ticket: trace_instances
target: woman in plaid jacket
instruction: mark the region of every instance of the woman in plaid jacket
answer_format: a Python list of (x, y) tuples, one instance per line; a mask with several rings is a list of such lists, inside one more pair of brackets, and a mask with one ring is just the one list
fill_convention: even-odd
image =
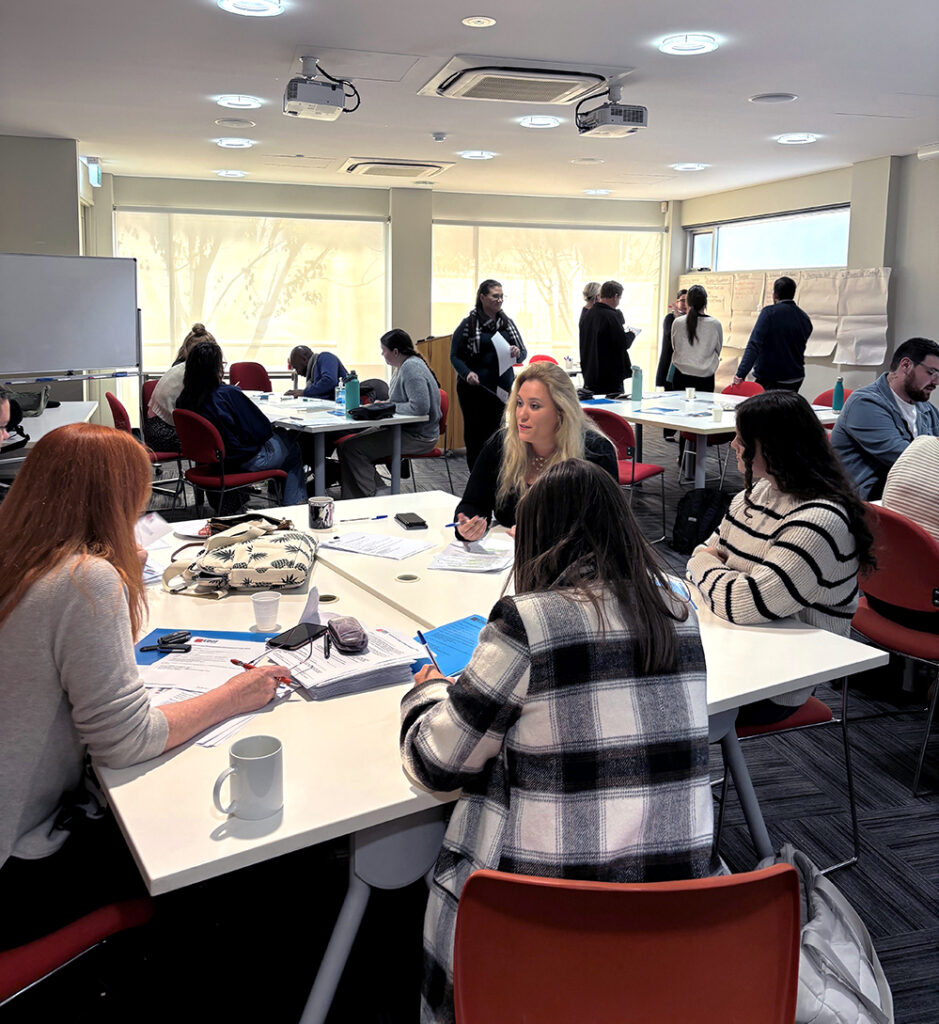
[(425, 919), (422, 1021), (453, 1021), (452, 956), (457, 906), (465, 879), (475, 870), (487, 868), (538, 876), (629, 882), (701, 877), (712, 873), (712, 808), (708, 773), (706, 673), (696, 618), (689, 604), (674, 594), (635, 522), (620, 489), (603, 469), (572, 459), (555, 466), (538, 479), (518, 506), (514, 578), (516, 597), (503, 597), (493, 609), (470, 664), (455, 682), (443, 679), (431, 668), (422, 669), (402, 703), (402, 754), (407, 772), (423, 786), (440, 791), (462, 788), (437, 862)]

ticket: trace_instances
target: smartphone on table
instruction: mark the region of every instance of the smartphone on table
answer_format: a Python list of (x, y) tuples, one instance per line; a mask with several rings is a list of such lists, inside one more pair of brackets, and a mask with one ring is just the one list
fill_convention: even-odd
[(394, 516), (396, 522), (407, 530), (416, 529), (427, 529), (427, 522), (421, 517), (414, 513), (399, 513)]
[(278, 635), (267, 640), (267, 646), (287, 650), (297, 650), (305, 644), (320, 637), (327, 632), (327, 624), (300, 623), (299, 624)]

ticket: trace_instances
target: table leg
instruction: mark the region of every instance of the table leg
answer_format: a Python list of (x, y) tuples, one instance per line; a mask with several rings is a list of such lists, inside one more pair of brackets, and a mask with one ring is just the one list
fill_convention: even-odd
[(322, 1024), (325, 1020), (364, 914), (372, 888), (394, 889), (408, 885), (425, 875), (436, 860), (443, 839), (444, 827), (441, 808), (431, 808), (404, 818), (362, 830), (352, 836), (349, 887), (301, 1018), (301, 1024)]
[(705, 488), (705, 476), (707, 452), (707, 436), (704, 434), (696, 434), (696, 443), (695, 488)]
[(401, 424), (397, 424), (393, 426), (391, 472), (391, 493), (396, 494), (400, 493), (401, 440)]
[(764, 821), (735, 730), (731, 727), (720, 740), (724, 757), (725, 769), (730, 771), (738, 797), (754, 843), (759, 859), (775, 855), (774, 850)]
[(633, 425), (634, 427), (634, 434), (636, 441), (636, 462), (643, 462), (643, 424), (637, 423)]
[(313, 434), (314, 454), (314, 496), (324, 496), (326, 493), (325, 474), (325, 436), (322, 432)]

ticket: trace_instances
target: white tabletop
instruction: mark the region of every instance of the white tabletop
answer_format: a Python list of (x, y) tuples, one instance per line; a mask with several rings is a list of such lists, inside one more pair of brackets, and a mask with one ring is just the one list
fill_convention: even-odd
[(42, 437), (61, 426), (81, 422), (88, 422), (99, 406), (97, 401), (66, 401), (56, 407), (46, 408), (39, 417), (24, 417), (22, 421), (22, 429), (30, 436), (29, 448)]
[[(698, 392), (693, 401), (687, 400), (682, 392), (667, 392), (662, 393), (644, 393), (641, 402), (635, 403), (629, 400), (594, 403), (581, 403), (584, 409), (596, 408), (614, 413), (631, 422), (706, 435), (735, 432), (734, 408), (748, 396)], [(821, 422), (826, 425), (836, 422), (839, 414), (825, 406), (812, 406)], [(720, 408), (722, 413), (721, 421), (714, 421), (712, 414), (714, 408)]]
[[(281, 814), (261, 822), (245, 822), (219, 814), (210, 796), (215, 777), (227, 766), (227, 742), (210, 749), (193, 744), (126, 770), (97, 770), (150, 892), (156, 894), (447, 802), (453, 795), (432, 795), (411, 784), (402, 770), (398, 745), (400, 697), (407, 687), (397, 686), (359, 695), (312, 703), (298, 693), (255, 718), (239, 735), (271, 733), (283, 741), (285, 753), (285, 807)], [(337, 502), (334, 533), (361, 531), (428, 539), (433, 548), (401, 562), (320, 548), (311, 583), (340, 599), (321, 608), (355, 615), (368, 625), (383, 625), (413, 635), (416, 628), (433, 627), (476, 612), (486, 617), (502, 590), (505, 575), (429, 571), (429, 562), (454, 536), (446, 529), (458, 499), (440, 491)], [(711, 715), (757, 700), (884, 664), (888, 656), (873, 648), (789, 620), (760, 626), (737, 627), (698, 607), (708, 673), (708, 707)], [(219, 600), (169, 595), (150, 587), (150, 627), (244, 630), (253, 622), (249, 595), (236, 594)], [(282, 594), (279, 621), (286, 628), (297, 620), (306, 600), (306, 591)], [(429, 521), (427, 531), (404, 531), (392, 518), (397, 511), (415, 511)], [(298, 507), (281, 510), (299, 526), (307, 509)], [(342, 522), (365, 515), (388, 515), (379, 521)], [(171, 547), (155, 550), (156, 561), (167, 562)], [(405, 574), (419, 577), (412, 583), (397, 579)]]
[(275, 425), (312, 434), (346, 431), (361, 430), (371, 427), (383, 427), (424, 422), (429, 418), (425, 415), (407, 415), (395, 413), (392, 417), (372, 421), (355, 419), (347, 415), (338, 415), (338, 405), (332, 401), (302, 397), (287, 397), (261, 392), (249, 391), (245, 392)]

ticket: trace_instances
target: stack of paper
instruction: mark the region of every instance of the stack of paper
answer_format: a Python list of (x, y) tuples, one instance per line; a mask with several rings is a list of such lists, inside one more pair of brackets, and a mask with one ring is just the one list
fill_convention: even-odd
[(415, 554), (433, 548), (433, 544), (429, 542), (405, 537), (390, 537), (371, 533), (353, 532), (330, 538), (320, 543), (320, 547), (362, 554), (366, 554), (398, 560), (410, 557)]
[(502, 571), (511, 566), (514, 559), (514, 539), (504, 534), (493, 534), (481, 541), (467, 543), (461, 542), (453, 542), (435, 557), (429, 566), (430, 569), (485, 573)]
[(414, 642), (384, 630), (365, 629), (369, 640), (367, 650), (357, 654), (345, 654), (332, 647), (330, 658), (326, 658), (324, 645), (314, 641), (311, 655), (308, 647), (295, 651), (271, 650), (270, 661), (289, 668), (292, 676), (307, 689), (313, 699), (319, 700), (365, 691), (384, 686), (411, 682), (410, 665), (424, 653), (423, 648)]

